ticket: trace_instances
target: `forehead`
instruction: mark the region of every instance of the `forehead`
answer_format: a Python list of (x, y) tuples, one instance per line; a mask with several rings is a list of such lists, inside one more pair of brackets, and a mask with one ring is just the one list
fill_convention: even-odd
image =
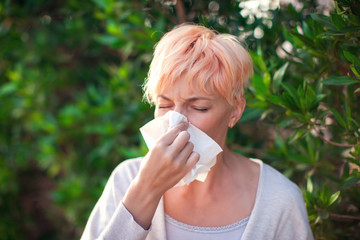
[(220, 97), (218, 93), (215, 91), (206, 87), (207, 86), (203, 86), (199, 83), (195, 83), (194, 81), (190, 83), (184, 79), (177, 79), (177, 80), (172, 83), (172, 84), (167, 86), (163, 86), (157, 95), (157, 97), (161, 97), (167, 99), (177, 98), (182, 99), (191, 99), (189, 98), (198, 99), (212, 99)]

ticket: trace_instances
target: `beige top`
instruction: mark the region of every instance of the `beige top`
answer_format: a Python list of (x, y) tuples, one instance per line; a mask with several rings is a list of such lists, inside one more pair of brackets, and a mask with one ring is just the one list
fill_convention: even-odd
[[(276, 170), (268, 165), (257, 159), (251, 159), (260, 165), (260, 174), (258, 187), (254, 207), (245, 229), (243, 233), (242, 240), (272, 240), (313, 240), (312, 232), (308, 222), (308, 218), (301, 190), (292, 182)], [(163, 200), (161, 199), (153, 218), (150, 230), (145, 230), (135, 222), (131, 214), (124, 206), (121, 201), (127, 190), (131, 182), (137, 174), (140, 168), (141, 158), (123, 161), (113, 172), (105, 188), (103, 193), (93, 210), (83, 233), (81, 240), (100, 239), (113, 240), (117, 239), (126, 240), (163, 240), (167, 239), (166, 232), (165, 218)]]
[(223, 239), (230, 240), (240, 240), (246, 228), (249, 218), (249, 217), (236, 222), (229, 225), (218, 227), (208, 227), (194, 226), (183, 223), (176, 220), (169, 216), (170, 215), (165, 214), (165, 224), (167, 239), (170, 240), (185, 240), (183, 239), (192, 240), (190, 239), (197, 240), (225, 240)]

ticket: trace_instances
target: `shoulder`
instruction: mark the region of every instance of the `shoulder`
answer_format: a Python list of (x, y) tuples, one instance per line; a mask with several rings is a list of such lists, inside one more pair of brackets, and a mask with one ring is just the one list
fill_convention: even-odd
[(284, 190), (297, 191), (300, 189), (299, 188), (296, 184), (286, 177), (281, 173), (277, 170), (269, 165), (264, 163), (263, 166), (264, 176), (266, 180), (277, 185), (272, 186), (276, 189), (279, 188), (279, 190)]
[(139, 158), (128, 159), (121, 162), (114, 170), (112, 174), (116, 174), (127, 173), (132, 175), (133, 174), (137, 174), (140, 168), (141, 162), (143, 158), (144, 157), (137, 157)]
[(267, 201), (271, 201), (274, 203), (280, 204), (284, 206), (289, 205), (298, 204), (303, 205), (304, 203), (302, 193), (299, 187), (289, 179), (277, 170), (267, 164), (261, 162), (261, 174), (259, 183), (261, 188), (261, 195), (266, 196)]
[(128, 188), (133, 180), (137, 175), (139, 171), (141, 164), (142, 157), (138, 158), (137, 158), (126, 160), (120, 163), (113, 171), (106, 185), (104, 192), (113, 196), (113, 197), (116, 202), (120, 202), (122, 198), (125, 194)]
[(142, 161), (143, 157), (138, 157), (140, 158), (129, 159), (122, 162), (114, 169), (112, 173), (110, 178), (114, 179), (115, 181), (120, 180), (126, 181), (124, 180), (126, 180), (131, 182), (136, 176), (138, 174), (141, 164), (141, 159)]
[[(255, 205), (252, 212), (245, 239), (263, 239), (267, 236), (266, 238), (277, 239), (313, 239), (310, 227), (308, 221), (307, 210), (306, 210), (302, 192), (298, 186), (274, 168), (264, 163), (261, 160), (251, 159), (260, 165), (261, 172), (260, 174), (258, 190)], [(263, 229), (259, 232), (259, 226)]]

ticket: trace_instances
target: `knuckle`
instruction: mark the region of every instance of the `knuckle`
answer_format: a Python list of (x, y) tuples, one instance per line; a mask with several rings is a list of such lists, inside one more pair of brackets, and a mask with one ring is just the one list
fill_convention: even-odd
[(186, 130), (187, 128), (187, 123), (183, 122), (180, 123), (173, 128), (174, 130), (175, 128), (175, 131), (181, 132)]
[(182, 136), (180, 137), (185, 138), (186, 137), (187, 131), (183, 130), (179, 132), (177, 136)]
[(159, 148), (165, 148), (168, 144), (168, 140), (165, 138), (163, 137), (159, 139), (155, 142), (155, 146)]
[(190, 139), (190, 135), (187, 131), (183, 131), (184, 135), (184, 136), (186, 139)]
[(172, 156), (169, 151), (165, 151), (167, 152), (164, 152), (163, 157), (164, 160), (168, 162), (172, 161)]
[(154, 151), (157, 152), (161, 151), (163, 149), (164, 145), (165, 144), (161, 141), (158, 141), (154, 146), (152, 150), (154, 153)]
[(200, 155), (196, 152), (192, 152), (189, 157), (189, 160), (196, 161), (198, 161), (200, 159)]
[(186, 123), (184, 122), (182, 122), (178, 124), (177, 127), (178, 127), (180, 131), (184, 131), (186, 128)]
[(190, 135), (187, 131), (183, 131), (179, 133), (178, 137), (183, 141), (188, 141), (190, 139)]
[(182, 130), (180, 126), (178, 125), (175, 126), (168, 131), (170, 132), (174, 132), (175, 134), (179, 134)]
[(191, 150), (192, 149), (194, 148), (194, 144), (192, 142), (188, 142), (187, 144)]

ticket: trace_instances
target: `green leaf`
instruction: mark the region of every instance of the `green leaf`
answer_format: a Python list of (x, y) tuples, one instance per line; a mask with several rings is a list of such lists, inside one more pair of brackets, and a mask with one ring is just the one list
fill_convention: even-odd
[(94, 39), (97, 39), (95, 40), (104, 45), (105, 45), (113, 47), (116, 47), (120, 45), (121, 41), (118, 37), (111, 35), (100, 35), (102, 36), (98, 36)]
[(305, 93), (301, 95), (299, 94), (301, 97), (300, 99), (302, 110), (305, 112), (309, 110), (310, 110), (311, 106), (312, 106), (316, 99), (316, 95), (315, 91), (310, 87), (312, 86), (307, 85), (305, 87), (304, 85), (305, 91)]
[(269, 95), (268, 97), (267, 95), (267, 100), (272, 103), (276, 105), (283, 105), (282, 98), (280, 96), (274, 95)]
[(347, 24), (346, 23), (341, 16), (335, 13), (331, 13), (330, 16), (332, 22), (338, 30), (340, 30), (345, 27), (346, 27)]
[[(359, 26), (360, 24), (360, 19), (358, 13), (357, 15), (353, 14), (349, 14), (348, 17), (349, 22), (350, 22), (355, 25)], [(356, 1), (353, 2), (356, 3)]]
[(308, 158), (308, 157), (301, 154), (296, 154), (298, 153), (289, 152), (291, 153), (287, 154), (288, 158), (298, 163), (304, 163), (308, 164), (311, 163), (311, 159)]
[(333, 113), (335, 118), (340, 125), (345, 128), (347, 127), (345, 121), (337, 110), (331, 107), (330, 108), (331, 112)]
[(325, 94), (317, 94), (315, 100), (312, 104), (311, 109), (316, 108), (319, 104), (326, 96)]
[(347, 161), (357, 165), (359, 168), (360, 166), (360, 161), (354, 157), (355, 158), (349, 157), (345, 158)]
[(285, 40), (289, 42), (293, 45), (294, 44), (294, 40), (291, 35), (291, 34), (287, 28), (285, 28), (287, 27), (283, 25), (282, 28), (282, 32)]
[(293, 119), (289, 118), (285, 118), (283, 119), (276, 124), (277, 127), (282, 128), (286, 128), (291, 127), (291, 126), (293, 123), (294, 122)]
[(308, 192), (312, 193), (313, 191), (313, 184), (310, 176), (307, 176), (307, 183), (306, 188), (307, 192)]
[[(345, 120), (346, 118), (346, 126), (350, 126), (351, 118), (352, 120), (351, 114), (352, 116), (351, 112), (351, 109), (350, 104), (344, 104), (345, 112), (346, 116)], [(351, 97), (350, 95), (349, 97)]]
[(331, 195), (331, 193), (329, 187), (327, 185), (323, 185), (323, 186), (319, 194), (320, 205), (323, 205), (320, 207), (327, 207), (327, 204)]
[(318, 159), (318, 153), (316, 145), (312, 140), (310, 133), (309, 135), (307, 135), (305, 139), (306, 139), (307, 152), (309, 157), (310, 162), (315, 163)]
[(142, 155), (141, 149), (137, 148), (133, 148), (125, 147), (120, 146), (117, 150), (123, 155), (127, 158), (134, 158), (138, 157)]
[(255, 66), (260, 67), (258, 68), (262, 71), (260, 72), (268, 72), (268, 70), (266, 66), (266, 64), (262, 56), (262, 51), (260, 47), (258, 48), (256, 53), (252, 52), (249, 52), (253, 61)]
[(293, 144), (292, 143), (300, 138), (306, 133), (306, 129), (302, 128), (301, 128), (299, 129), (298, 129), (290, 136), (288, 140), (289, 144)]
[(260, 109), (256, 108), (246, 108), (240, 120), (240, 122), (244, 122), (252, 120), (259, 119), (264, 111)]
[(275, 143), (277, 147), (278, 148), (283, 152), (285, 153), (286, 151), (286, 147), (284, 142), (280, 135), (276, 132), (275, 133)]
[(98, 0), (92, 0), (92, 2), (93, 2), (99, 7), (103, 9), (106, 9), (108, 6), (109, 8), (108, 3), (110, 1)]
[(350, 68), (356, 77), (360, 79), (360, 67), (355, 65), (351, 65)]
[(286, 112), (287, 117), (288, 116), (294, 118), (303, 123), (308, 123), (309, 121), (309, 119), (307, 115), (305, 115), (295, 112), (288, 110)]
[(295, 18), (299, 17), (298, 16), (298, 13), (296, 9), (291, 2), (289, 5), (288, 3), (288, 10), (289, 14), (293, 16)]
[(316, 48), (316, 46), (314, 44), (313, 40), (305, 36), (295, 32), (294, 33), (293, 31), (292, 36), (296, 38), (304, 44), (302, 45), (309, 46), (312, 48)]
[(360, 60), (354, 55), (348, 51), (343, 51), (343, 53), (346, 59), (347, 60), (352, 63), (358, 65), (360, 65)]
[(278, 89), (281, 84), (287, 68), (289, 64), (289, 62), (286, 62), (280, 69), (275, 72), (273, 79), (274, 83), (273, 81), (273, 86), (274, 92), (278, 91)]
[(16, 91), (18, 87), (18, 83), (16, 82), (9, 82), (7, 83), (2, 86), (1, 85), (0, 92), (0, 96), (2, 96), (10, 94)]
[(253, 108), (257, 108), (263, 110), (265, 110), (269, 108), (268, 105), (269, 104), (265, 101), (257, 99), (253, 99), (255, 100), (249, 102), (248, 106)]
[(349, 121), (353, 123), (356, 127), (356, 128), (360, 128), (360, 122), (359, 122), (352, 118), (350, 118)]
[(269, 90), (270, 85), (271, 81), (271, 76), (269, 72), (264, 72), (263, 77), (263, 81), (267, 89)]
[(303, 21), (302, 26), (303, 31), (305, 36), (306, 36), (311, 39), (314, 39), (314, 35), (313, 32), (309, 27), (307, 23), (308, 22)]
[(359, 183), (360, 179), (360, 177), (353, 174), (351, 175), (343, 181), (342, 186), (341, 184), (342, 189), (343, 189), (354, 186), (355, 185)]
[(300, 100), (296, 90), (292, 85), (284, 83), (281, 84), (281, 85), (290, 96), (293, 100), (298, 108), (300, 108)]
[(254, 75), (253, 79), (252, 80), (254, 88), (256, 92), (256, 96), (260, 99), (264, 100), (264, 96), (268, 95), (269, 94), (269, 90), (266, 86), (262, 78), (258, 75)]
[(340, 76), (336, 77), (330, 77), (322, 81), (324, 85), (349, 85), (357, 83), (359, 84), (360, 82), (360, 80), (358, 80), (351, 78), (347, 76)]
[(319, 23), (321, 26), (325, 27), (330, 30), (336, 31), (337, 30), (336, 28), (331, 21), (330, 17), (322, 15), (312, 14), (310, 14), (311, 18), (315, 21)]

